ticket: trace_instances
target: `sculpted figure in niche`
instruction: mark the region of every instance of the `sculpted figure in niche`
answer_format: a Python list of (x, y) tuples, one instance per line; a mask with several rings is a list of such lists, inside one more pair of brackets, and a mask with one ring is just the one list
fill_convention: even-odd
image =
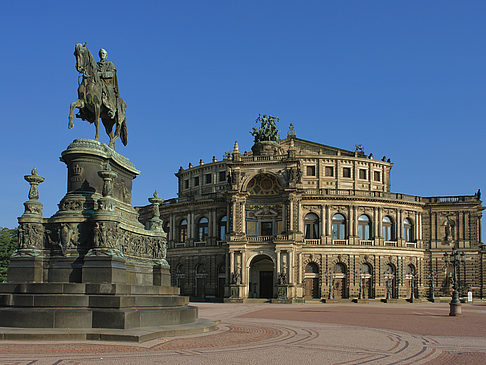
[(444, 241), (448, 243), (452, 243), (454, 239), (455, 227), (455, 222), (448, 216), (444, 222), (444, 226), (445, 234)]

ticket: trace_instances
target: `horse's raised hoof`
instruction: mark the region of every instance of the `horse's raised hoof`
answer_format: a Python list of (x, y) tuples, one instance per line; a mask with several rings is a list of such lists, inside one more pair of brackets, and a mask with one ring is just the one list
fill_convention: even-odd
[(72, 129), (74, 127), (73, 122), (70, 118), (68, 125), (68, 129)]

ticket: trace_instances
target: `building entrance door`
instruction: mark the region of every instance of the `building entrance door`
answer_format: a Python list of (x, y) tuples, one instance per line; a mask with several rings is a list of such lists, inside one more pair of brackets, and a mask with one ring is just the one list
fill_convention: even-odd
[(260, 298), (272, 298), (273, 296), (273, 272), (271, 271), (260, 271)]
[(313, 299), (320, 298), (319, 289), (319, 278), (315, 277), (316, 278), (305, 278), (305, 299)]
[(333, 295), (334, 299), (341, 299), (345, 297), (344, 293), (345, 285), (345, 278), (343, 277), (335, 277), (333, 281)]
[(254, 298), (272, 298), (274, 290), (274, 263), (270, 257), (266, 255), (258, 255), (253, 258), (250, 264), (249, 277), (249, 297)]
[(362, 292), (363, 298), (364, 299), (369, 299), (370, 297), (371, 283), (370, 283), (371, 281), (369, 277), (362, 277), (361, 280), (362, 284), (362, 288), (363, 294)]
[(200, 278), (196, 278), (196, 297), (199, 298), (205, 298), (205, 278), (199, 277)]

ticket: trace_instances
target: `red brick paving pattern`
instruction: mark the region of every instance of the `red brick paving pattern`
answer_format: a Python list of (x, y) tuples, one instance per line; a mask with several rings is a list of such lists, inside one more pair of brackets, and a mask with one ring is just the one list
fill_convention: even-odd
[(427, 365), (446, 365), (450, 364), (459, 365), (463, 364), (472, 365), (484, 365), (486, 362), (486, 353), (474, 352), (459, 352), (447, 351), (442, 353), (435, 359), (428, 362), (427, 361)]
[(60, 354), (93, 353), (114, 353), (122, 351), (126, 353), (137, 352), (144, 352), (168, 350), (202, 348), (206, 348), (244, 344), (249, 344), (279, 337), (282, 333), (279, 329), (251, 326), (228, 326), (228, 330), (222, 333), (210, 334), (202, 336), (198, 336), (196, 342), (194, 337), (172, 338), (160, 344), (149, 347), (130, 346), (129, 344), (112, 345), (77, 343), (36, 344), (31, 344), (19, 343), (13, 344), (7, 343), (1, 344), (1, 353), (18, 353), (21, 348), (23, 354)]
[[(293, 308), (269, 308), (241, 315), (240, 318), (260, 318), (280, 320), (293, 320), (324, 323), (334, 323), (373, 328), (396, 330), (419, 335), (448, 336), (486, 337), (486, 311), (471, 310), (467, 310), (463, 316), (449, 317), (447, 308), (443, 309), (427, 308), (423, 306), (415, 308), (411, 306), (410, 308), (388, 308), (384, 306), (368, 306), (364, 305), (346, 306), (323, 306), (315, 308), (306, 307), (301, 309)], [(486, 364), (486, 357), (484, 363)]]
[[(80, 342), (76, 343), (62, 342), (50, 343), (0, 342), (0, 363), (14, 363), (21, 358), (25, 360), (22, 365), (39, 360), (41, 365), (50, 364), (98, 363), (102, 357), (107, 364), (198, 364), (210, 365), (234, 363), (265, 364), (269, 363), (290, 364), (306, 363), (311, 364), (390, 364), (394, 362), (402, 364), (427, 363), (431, 365), (446, 364), (486, 364), (486, 306), (464, 306), (464, 317), (448, 317), (448, 306), (444, 304), (413, 304), (409, 305), (369, 304), (340, 305), (330, 304), (279, 305), (275, 304), (256, 305), (248, 304), (198, 304), (201, 318), (221, 319), (220, 329), (216, 332), (186, 337), (158, 339), (144, 344)], [(267, 362), (278, 357), (279, 361)]]

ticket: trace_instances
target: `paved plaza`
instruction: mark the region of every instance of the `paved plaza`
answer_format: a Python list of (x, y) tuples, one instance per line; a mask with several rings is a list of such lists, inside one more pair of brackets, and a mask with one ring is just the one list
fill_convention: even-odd
[(463, 305), (463, 317), (448, 317), (448, 304), (417, 303), (389, 304), (374, 303), (362, 304), (275, 304), (263, 303), (241, 304), (196, 303), (200, 317), (220, 320), (217, 330), (206, 334), (173, 338), (163, 338), (139, 344), (107, 342), (33, 342), (7, 341), (1, 342), (0, 360), (1, 364), (161, 364), (481, 364), (486, 363), (486, 305)]

